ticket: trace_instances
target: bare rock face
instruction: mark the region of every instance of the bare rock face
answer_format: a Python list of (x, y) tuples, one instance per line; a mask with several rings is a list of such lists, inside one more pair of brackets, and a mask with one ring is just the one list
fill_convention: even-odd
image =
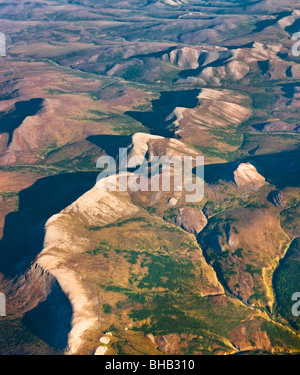
[(182, 227), (183, 228), (189, 232), (196, 234), (200, 233), (207, 223), (207, 219), (203, 213), (203, 212), (192, 208), (186, 207), (179, 209), (179, 214), (176, 219), (177, 223), (181, 225)]
[(265, 184), (265, 178), (257, 172), (256, 168), (250, 163), (241, 163), (238, 167), (234, 172), (234, 181), (236, 185), (241, 192), (245, 194), (249, 194), (252, 191), (256, 192), (257, 191)]
[(168, 202), (168, 206), (173, 207), (177, 204), (177, 199), (173, 197), (171, 198), (170, 198)]
[(107, 351), (108, 350), (106, 346), (102, 345), (101, 345), (98, 347), (97, 348), (94, 353), (94, 355), (105, 355)]
[(279, 208), (283, 209), (286, 205), (286, 200), (282, 192), (278, 191), (271, 191), (268, 196), (268, 200), (274, 205)]

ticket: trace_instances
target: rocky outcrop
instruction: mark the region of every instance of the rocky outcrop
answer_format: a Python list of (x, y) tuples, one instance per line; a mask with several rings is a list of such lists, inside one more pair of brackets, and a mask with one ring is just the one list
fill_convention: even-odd
[(169, 199), (168, 204), (169, 207), (173, 207), (177, 204), (178, 200), (175, 198), (173, 197)]
[(185, 208), (180, 208), (178, 211), (178, 215), (176, 219), (176, 222), (184, 229), (196, 235), (201, 232), (204, 227), (205, 227), (207, 223), (207, 219), (205, 215), (204, 215), (202, 211), (193, 208), (187, 207), (183, 207)]
[(94, 355), (105, 355), (108, 350), (108, 348), (106, 346), (102, 345), (101, 345), (98, 347), (97, 348), (94, 353)]
[(248, 194), (251, 192), (255, 192), (259, 190), (265, 183), (265, 178), (257, 172), (256, 168), (250, 163), (241, 163), (238, 167), (234, 172), (234, 181), (238, 189), (244, 194)]

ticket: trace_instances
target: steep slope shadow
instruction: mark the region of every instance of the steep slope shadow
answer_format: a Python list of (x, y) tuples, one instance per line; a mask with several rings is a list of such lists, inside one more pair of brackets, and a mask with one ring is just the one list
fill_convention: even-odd
[(57, 282), (55, 282), (50, 293), (45, 301), (42, 302), (33, 309), (27, 312), (24, 316), (22, 320), (25, 326), (33, 332), (37, 336), (49, 345), (56, 349), (63, 351), (67, 349), (68, 343), (68, 335), (71, 330), (72, 326), (71, 324), (73, 312), (71, 303), (66, 296)]
[(291, 35), (299, 31), (300, 29), (300, 18), (298, 18), (298, 20), (297, 18), (293, 24), (286, 27), (285, 30), (287, 32)]
[(167, 49), (162, 50), (157, 52), (154, 52), (146, 54), (140, 54), (131, 56), (126, 59), (123, 60), (127, 60), (139, 59), (150, 58), (161, 58), (163, 55), (171, 53), (171, 52), (177, 48), (176, 44), (175, 46), (172, 46)]
[(213, 61), (204, 65), (206, 58), (206, 57), (209, 53), (209, 52), (201, 54), (199, 57), (198, 61), (199, 65), (196, 69), (190, 69), (184, 70), (182, 71), (178, 74), (180, 78), (185, 78), (198, 76), (205, 68), (212, 67), (220, 67), (226, 64), (228, 61), (232, 56), (232, 52), (230, 51), (222, 51), (217, 54), (220, 56)]
[(230, 162), (223, 164), (224, 163), (217, 164), (213, 164), (205, 165), (205, 181), (210, 184), (214, 184), (218, 183), (218, 181), (222, 180), (226, 182), (233, 181), (234, 179), (234, 172), (237, 168), (239, 164), (237, 161), (233, 161), (235, 162)]
[(171, 115), (174, 110), (178, 107), (191, 108), (195, 108), (198, 104), (199, 101), (197, 97), (201, 91), (200, 89), (195, 89), (189, 90), (163, 92), (160, 93), (160, 98), (152, 101), (152, 112), (145, 112), (129, 111), (125, 112), (125, 114), (142, 123), (142, 124), (150, 129), (152, 134), (160, 135), (168, 137), (172, 137), (174, 133), (170, 127), (175, 120), (176, 120), (175, 115), (170, 119), (166, 120), (167, 117)]
[(248, 48), (253, 48), (254, 42), (250, 42), (242, 45), (224, 45), (224, 47), (230, 49), (228, 50), (242, 49), (246, 49), (244, 48), (250, 49)]
[(35, 115), (42, 109), (43, 105), (44, 99), (40, 98), (35, 98), (27, 101), (23, 101), (15, 103), (15, 108), (4, 115), (0, 113), (0, 133), (8, 133), (9, 135), (7, 145), (7, 149), (10, 144), (12, 140), (14, 131), (22, 124), (26, 117)]
[(269, 75), (267, 76), (271, 77), (269, 71), (270, 67), (270, 63), (269, 60), (265, 60), (267, 61), (257, 61), (258, 67), (260, 68), (262, 76), (263, 75), (264, 76), (265, 75)]
[(86, 140), (92, 143), (97, 146), (102, 150), (108, 155), (113, 157), (113, 158), (117, 159), (119, 152), (119, 148), (126, 147), (127, 147), (130, 141), (130, 136), (108, 135), (94, 135), (86, 138)]
[(284, 94), (283, 96), (289, 99), (293, 99), (296, 93), (300, 93), (300, 82), (289, 82), (291, 83), (286, 83), (278, 85), (281, 87), (281, 92), (282, 90)]
[[(259, 131), (263, 131), (263, 130), (268, 123), (269, 125), (269, 122), (265, 122), (261, 123), (258, 123), (250, 126)], [(253, 150), (251, 150), (247, 153), (251, 153), (249, 152)]]
[(207, 165), (205, 167), (205, 180), (207, 183), (214, 184), (220, 180), (229, 181), (233, 179), (233, 172), (239, 164), (249, 162), (255, 166), (259, 173), (265, 177), (267, 181), (275, 185), (280, 189), (288, 186), (292, 186), (296, 187), (300, 186), (300, 149), (295, 149), (297, 150), (283, 152), (274, 154), (258, 155), (253, 155), (241, 158), (233, 162)]
[(258, 21), (255, 25), (255, 29), (251, 32), (256, 33), (257, 33), (262, 31), (268, 27), (276, 24), (279, 20), (292, 14), (292, 11), (285, 11), (278, 14), (274, 14), (275, 18)]
[(0, 242), (0, 272), (6, 276), (12, 278), (24, 273), (31, 263), (43, 248), (44, 232), (44, 226), (47, 220), (53, 215), (59, 212), (80, 197), (80, 196), (93, 187), (96, 181), (97, 172), (79, 172), (74, 173), (41, 178), (28, 188), (23, 190), (19, 194), (19, 211), (6, 215), (3, 238)]

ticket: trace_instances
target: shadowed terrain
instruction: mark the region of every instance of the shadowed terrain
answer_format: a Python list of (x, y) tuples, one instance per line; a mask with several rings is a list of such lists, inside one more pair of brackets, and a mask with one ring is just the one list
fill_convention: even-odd
[(8, 133), (9, 137), (7, 143), (7, 148), (12, 141), (14, 131), (18, 128), (27, 117), (36, 115), (41, 109), (43, 104), (43, 99), (36, 98), (38, 99), (32, 99), (28, 101), (18, 102), (15, 103), (15, 109), (7, 113), (2, 115), (2, 117), (0, 113), (0, 133)]

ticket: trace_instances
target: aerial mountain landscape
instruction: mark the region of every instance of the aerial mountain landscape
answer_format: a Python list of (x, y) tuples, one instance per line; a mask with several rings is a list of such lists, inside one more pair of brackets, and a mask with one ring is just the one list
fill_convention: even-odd
[[(295, 310), (295, 293), (300, 293), (300, 46), (300, 2), (294, 0), (0, 0), (0, 31), (6, 38), (6, 52), (0, 58), (0, 292), (6, 296), (6, 314), (0, 314), (0, 355), (76, 354), (85, 355), (173, 355), (300, 354), (300, 307)], [(181, 190), (171, 184), (169, 189), (121, 189), (124, 179), (133, 181), (136, 170), (132, 167), (125, 172), (120, 168), (101, 179), (99, 158), (121, 162), (120, 149), (126, 150), (128, 159), (142, 157), (148, 169), (156, 157), (205, 158), (202, 199), (190, 199), (187, 185)], [(163, 181), (163, 169), (157, 167), (158, 181)], [(119, 189), (104, 189), (114, 181)], [(147, 170), (145, 184), (152, 184)], [(175, 166), (169, 174), (175, 181)]]

